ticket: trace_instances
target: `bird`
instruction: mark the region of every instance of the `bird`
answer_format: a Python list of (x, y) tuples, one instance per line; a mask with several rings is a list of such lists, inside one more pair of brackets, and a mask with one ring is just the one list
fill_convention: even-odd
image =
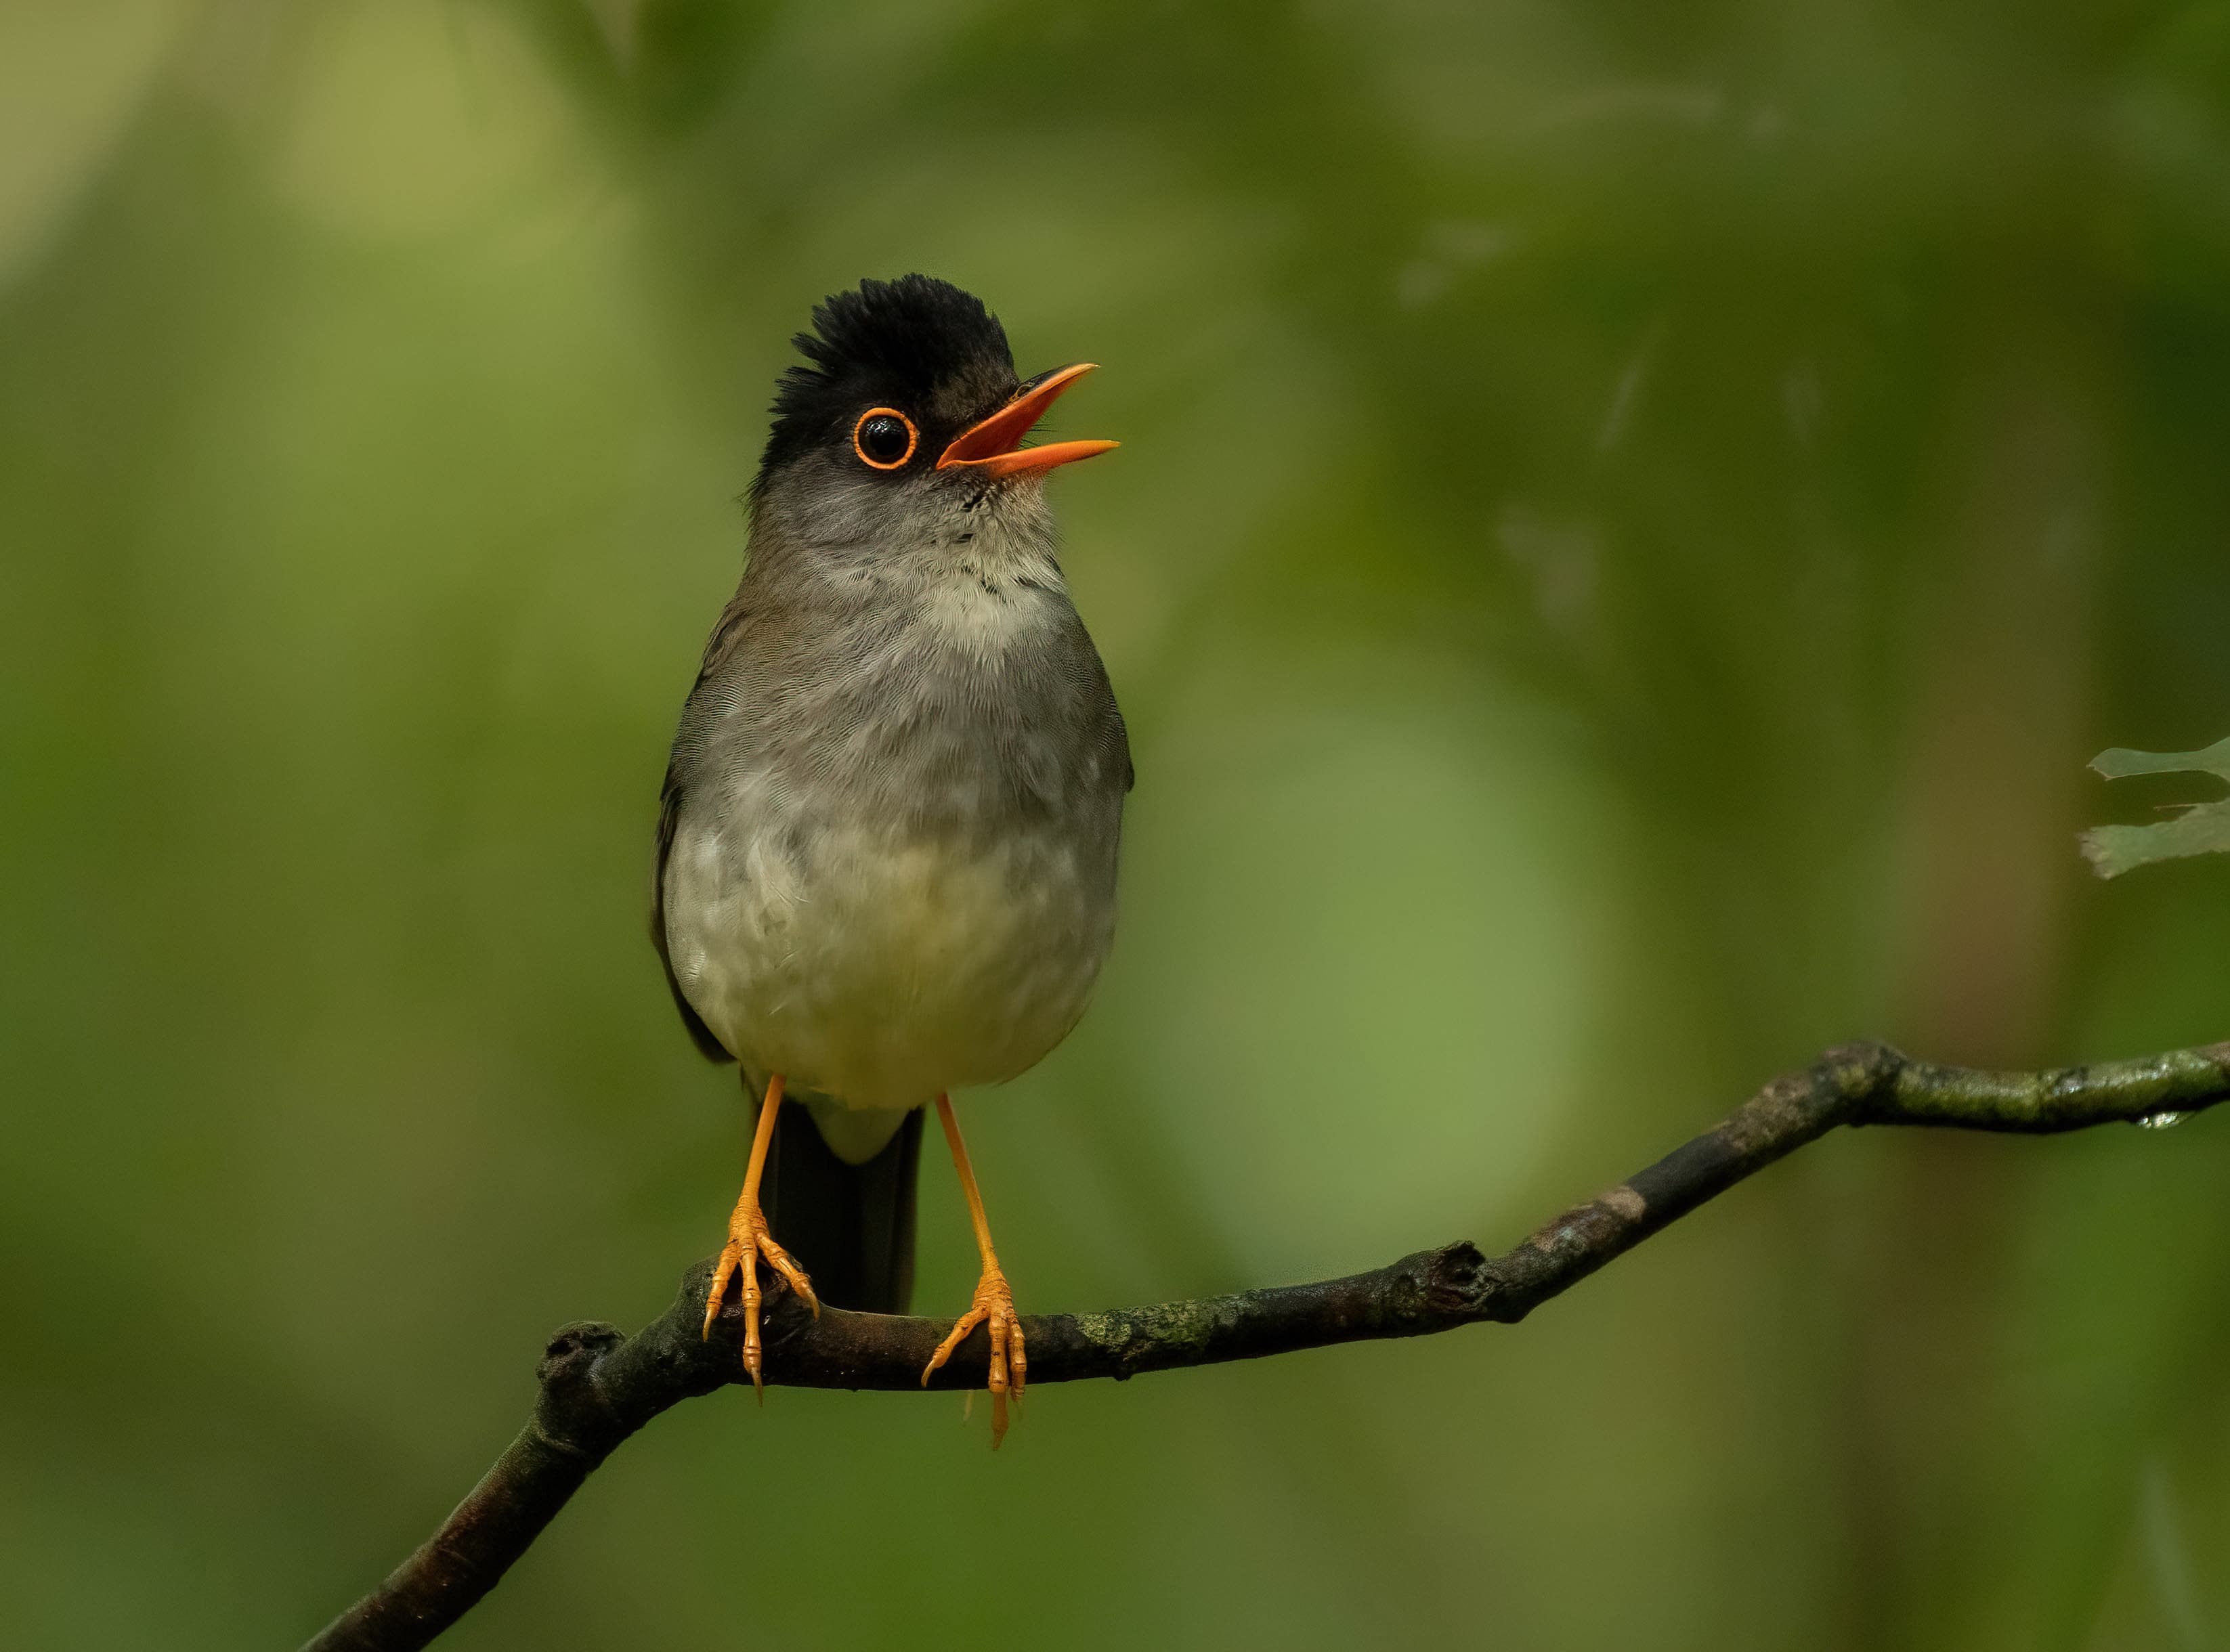
[(651, 929), (680, 1019), (706, 1057), (737, 1063), (757, 1114), (744, 1178), (704, 1306), (707, 1336), (736, 1278), (745, 1317), (743, 1364), (763, 1404), (762, 1260), (806, 1303), (902, 1315), (912, 1294), (918, 1165), (926, 1111), (936, 1111), (973, 1226), (982, 1270), (969, 1307), (926, 1364), (924, 1385), (978, 1323), (989, 1323), (993, 1448), (1027, 1382), (1027, 1343), (951, 1097), (954, 1090), (1011, 1080), (1051, 1052), (1083, 1015), (1113, 939), (1122, 813), (1135, 778), (1126, 728), (1106, 671), (1064, 581), (1045, 484), (1056, 469), (1118, 447), (1101, 440), (1024, 443), (1044, 414), (1094, 363), (1018, 377), (1003, 325), (978, 298), (918, 273), (829, 295), (792, 342), (803, 360), (778, 377), (766, 442), (748, 494), (745, 562), (684, 704), (661, 794)]

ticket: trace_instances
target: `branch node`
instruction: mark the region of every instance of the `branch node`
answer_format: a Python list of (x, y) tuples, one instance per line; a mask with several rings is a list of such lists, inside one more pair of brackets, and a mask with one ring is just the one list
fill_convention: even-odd
[(632, 1430), (622, 1425), (608, 1403), (596, 1378), (597, 1367), (606, 1356), (626, 1344), (628, 1338), (616, 1327), (602, 1321), (577, 1321), (560, 1327), (547, 1344), (537, 1373), (540, 1391), (534, 1411), (535, 1433), (553, 1450), (584, 1459), (592, 1468)]
[(1866, 1039), (1835, 1046), (1824, 1052), (1814, 1070), (1843, 1102), (1847, 1122), (1857, 1127), (1874, 1122), (1879, 1112), (1879, 1103), (1893, 1095), (1899, 1074), (1910, 1064), (1909, 1057), (1884, 1041)]
[(1483, 1253), (1473, 1241), (1460, 1240), (1426, 1255), (1423, 1273), (1423, 1308), (1427, 1316), (1438, 1322), (1453, 1322), (1479, 1318), (1485, 1301), (1495, 1287)]
[(547, 1344), (538, 1371), (538, 1379), (545, 1387), (575, 1380), (596, 1360), (627, 1340), (618, 1327), (602, 1321), (575, 1321), (558, 1328)]

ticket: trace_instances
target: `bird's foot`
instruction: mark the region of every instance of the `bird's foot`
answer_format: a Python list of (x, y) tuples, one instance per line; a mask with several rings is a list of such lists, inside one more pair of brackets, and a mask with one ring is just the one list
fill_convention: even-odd
[(1010, 1395), (1018, 1406), (1023, 1396), (1027, 1367), (1025, 1339), (1009, 1287), (996, 1262), (988, 1263), (977, 1285), (970, 1310), (962, 1316), (931, 1358), (922, 1377), (924, 1386), (977, 1324), (989, 1321), (990, 1342), (989, 1386), (992, 1398), (992, 1441), (995, 1450), (1002, 1442), (1008, 1426), (1008, 1402)]
[(807, 1275), (772, 1237), (754, 1192), (747, 1190), (732, 1213), (728, 1236), (708, 1290), (703, 1334), (707, 1338), (723, 1305), (730, 1276), (739, 1276), (745, 1321), (743, 1361), (760, 1399), (764, 1400), (763, 1356), (760, 1321), (763, 1296), (758, 1279), (757, 1263), (763, 1259), (780, 1275), (817, 1318), (820, 1306)]

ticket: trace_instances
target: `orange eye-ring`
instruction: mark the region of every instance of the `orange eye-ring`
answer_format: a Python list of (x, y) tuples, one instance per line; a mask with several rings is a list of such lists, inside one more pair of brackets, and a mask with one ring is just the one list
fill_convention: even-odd
[(877, 470), (891, 471), (903, 467), (915, 453), (918, 438), (916, 426), (904, 413), (886, 406), (868, 409), (856, 422), (853, 434), (854, 448), (862, 462)]

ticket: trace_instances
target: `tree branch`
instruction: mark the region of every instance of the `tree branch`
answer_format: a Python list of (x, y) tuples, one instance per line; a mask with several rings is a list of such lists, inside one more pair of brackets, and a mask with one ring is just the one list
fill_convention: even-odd
[[(1776, 1078), (1718, 1127), (1609, 1190), (1550, 1221), (1511, 1250), (1491, 1259), (1464, 1241), (1341, 1279), (1081, 1315), (1025, 1316), (1031, 1385), (1139, 1374), (1357, 1340), (1432, 1334), (1484, 1321), (1511, 1323), (1726, 1188), (1840, 1125), (1914, 1125), (2044, 1135), (2115, 1122), (2158, 1122), (2230, 1099), (2230, 1041), (2136, 1060), (2041, 1073), (1995, 1073), (1919, 1064), (1877, 1042), (1833, 1049), (1807, 1072)], [(489, 1591), (609, 1452), (668, 1406), (741, 1379), (741, 1308), (731, 1301), (709, 1341), (699, 1336), (711, 1259), (688, 1270), (673, 1308), (630, 1339), (607, 1324), (574, 1323), (556, 1333), (539, 1366), (540, 1393), (532, 1421), (440, 1529), (378, 1587), (308, 1643), (307, 1652), (405, 1652), (425, 1646)], [(912, 1390), (950, 1321), (824, 1309), (816, 1320), (770, 1276), (764, 1329), (768, 1383), (827, 1388)], [(929, 1383), (933, 1389), (977, 1388), (987, 1381), (988, 1334), (980, 1327)]]

